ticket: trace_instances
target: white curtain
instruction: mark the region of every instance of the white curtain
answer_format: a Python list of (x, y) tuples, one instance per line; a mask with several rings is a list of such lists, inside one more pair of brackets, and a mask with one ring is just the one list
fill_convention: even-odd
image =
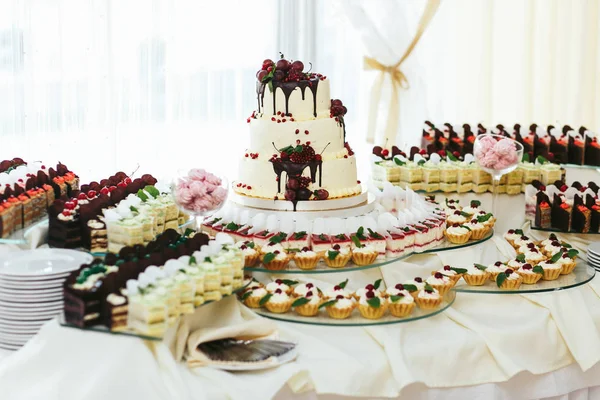
[[(423, 120), (427, 119), (434, 122), (504, 124), (524, 123), (584, 125), (593, 130), (600, 129), (600, 115), (596, 111), (600, 105), (600, 81), (597, 77), (600, 66), (600, 6), (598, 0), (444, 0), (428, 29), (405, 65), (404, 70), (411, 88), (401, 94), (398, 144), (418, 144)], [(344, 9), (349, 20), (361, 33), (367, 49), (366, 54), (388, 64), (396, 63), (413, 35), (425, 2), (398, 0), (351, 0)], [(371, 82), (376, 76), (377, 72), (368, 72)], [(387, 113), (387, 103), (379, 111)]]

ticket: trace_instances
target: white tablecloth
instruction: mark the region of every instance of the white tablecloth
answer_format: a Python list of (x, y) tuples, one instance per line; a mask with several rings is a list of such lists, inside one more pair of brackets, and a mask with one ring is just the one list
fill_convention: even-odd
[[(428, 319), (403, 324), (360, 328), (341, 328), (278, 323), (281, 338), (299, 342), (299, 357), (295, 362), (267, 371), (234, 374), (207, 368), (188, 369), (184, 363), (175, 363), (164, 343), (151, 348), (138, 339), (60, 327), (56, 321), (49, 322), (37, 336), (19, 351), (0, 360), (0, 398), (15, 399), (192, 399), (252, 399), (285, 398), (311, 399), (317, 396), (332, 399), (347, 396), (423, 399), (470, 399), (599, 398), (600, 377), (600, 278), (596, 277), (591, 284), (561, 292), (524, 295), (458, 294), (454, 305), (444, 313)], [(348, 274), (332, 274), (312, 277), (324, 282), (335, 283), (350, 277), (350, 287), (355, 288), (382, 277), (390, 284), (419, 275), (424, 275), (446, 263), (457, 265), (474, 261), (485, 263), (494, 261), (510, 250), (501, 238), (497, 237), (480, 246), (449, 252), (418, 256), (377, 269)], [(232, 298), (208, 306), (219, 312), (220, 307), (242, 307)], [(523, 221), (514, 216), (509, 226), (517, 226)]]

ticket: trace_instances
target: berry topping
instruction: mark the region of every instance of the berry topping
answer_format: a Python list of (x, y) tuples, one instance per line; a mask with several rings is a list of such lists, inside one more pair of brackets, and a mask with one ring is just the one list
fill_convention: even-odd
[(273, 253), (277, 255), (278, 254), (280, 254), (280, 251), (279, 250), (275, 250)]
[(300, 250), (303, 252), (307, 252), (311, 250), (307, 247), (304, 247)]
[(275, 282), (276, 284), (281, 285), (283, 283), (281, 279), (276, 279)]
[(561, 245), (560, 242), (556, 241), (552, 241), (551, 244), (553, 246), (559, 246)]
[(307, 289), (308, 287), (309, 289), (314, 287), (315, 286), (311, 283), (308, 283), (305, 285)]
[(337, 295), (336, 298), (337, 300), (344, 299), (344, 296), (342, 295)]
[(80, 200), (86, 200), (87, 198), (86, 194), (84, 193), (79, 193), (78, 198)]
[(533, 268), (532, 265), (527, 263), (528, 264), (524, 264), (521, 268), (525, 270), (531, 270)]
[(451, 267), (448, 265), (446, 265), (442, 268), (446, 271), (451, 271)]
[(537, 246), (533, 243), (529, 243), (528, 242), (527, 247), (531, 249), (535, 249), (536, 247)]
[(67, 216), (67, 217), (71, 215), (70, 211), (67, 209), (63, 211), (62, 214), (62, 215)]
[(396, 284), (395, 287), (398, 290), (404, 290), (404, 285), (402, 284)]
[(333, 289), (335, 291), (337, 291), (341, 290), (341, 287), (337, 285), (335, 285)]
[(443, 277), (443, 275), (441, 273), (437, 272), (434, 275), (434, 277), (437, 279), (442, 279)]
[(422, 278), (418, 277), (416, 277), (415, 276), (414, 281), (418, 283), (422, 283), (423, 282)]
[(512, 274), (514, 272), (513, 270), (509, 268), (510, 269), (506, 269), (504, 273), (508, 276)]
[(103, 187), (100, 191), (100, 193), (104, 195), (108, 195), (110, 192), (108, 188), (109, 187)]
[(70, 210), (71, 210), (75, 209), (76, 205), (75, 203), (69, 201), (64, 204), (65, 209)]
[(87, 196), (88, 198), (92, 198), (96, 197), (97, 193), (95, 192), (97, 191), (91, 190), (87, 192)]
[(307, 292), (305, 297), (309, 297), (313, 296), (313, 292), (311, 291), (309, 291)]
[(520, 239), (524, 241), (528, 241), (529, 239), (529, 238), (525, 236), (521, 236), (521, 238)]
[(370, 299), (370, 298), (374, 298), (375, 297), (375, 293), (372, 291), (368, 291), (365, 295), (366, 297)]
[(277, 288), (279, 289), (276, 289), (274, 293), (279, 294), (283, 293), (281, 289)]
[(365, 290), (366, 288), (369, 292), (370, 291), (374, 290), (374, 286), (371, 284), (369, 284), (365, 286)]
[(501, 266), (502, 264), (502, 262), (498, 261), (493, 265), (497, 266)]
[(332, 248), (337, 251), (337, 250), (341, 250), (339, 249), (341, 248), (339, 244), (334, 244)]
[(461, 215), (461, 211), (457, 210), (452, 214), (457, 215)]

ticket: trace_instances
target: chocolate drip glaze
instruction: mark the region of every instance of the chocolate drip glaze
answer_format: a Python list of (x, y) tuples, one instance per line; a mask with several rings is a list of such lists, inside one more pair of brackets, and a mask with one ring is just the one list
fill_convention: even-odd
[[(286, 172), (286, 184), (289, 177), (299, 178), (305, 169), (309, 167), (311, 182), (316, 183), (317, 173), (318, 171), (318, 185), (322, 186), (322, 161), (311, 161), (304, 163), (296, 163), (289, 161), (280, 161), (272, 162), (274, 171), (277, 176), (277, 192), (281, 194), (281, 176), (283, 172)], [(296, 206), (299, 199), (293, 200), (293, 210), (296, 211)]]
[[(316, 95), (320, 78), (314, 78), (309, 80), (304, 80), (296, 82), (290, 82), (272, 81), (273, 95), (273, 115), (276, 115), (277, 109), (276, 100), (276, 96), (275, 94), (278, 87), (283, 91), (285, 98), (285, 114), (286, 116), (290, 115), (289, 110), (289, 98), (296, 88), (300, 88), (303, 101), (305, 98), (305, 91), (307, 87), (310, 89), (313, 95), (313, 114), (315, 118), (317, 116), (316, 107)], [(258, 112), (264, 112), (264, 95), (265, 89), (268, 83), (257, 82), (257, 90)]]

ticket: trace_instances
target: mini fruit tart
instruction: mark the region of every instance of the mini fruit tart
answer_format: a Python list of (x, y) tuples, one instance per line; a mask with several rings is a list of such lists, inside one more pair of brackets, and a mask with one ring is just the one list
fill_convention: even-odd
[(525, 258), (525, 254), (519, 254), (515, 259), (511, 260), (507, 263), (507, 266), (515, 271), (518, 271), (522, 266), (526, 264)]
[(353, 311), (356, 307), (356, 301), (352, 298), (347, 298), (342, 295), (338, 295), (338, 296), (325, 302), (321, 303), (320, 308), (324, 307), (326, 311), (330, 318), (337, 319), (346, 319), (350, 317)]
[(241, 298), (245, 305), (251, 308), (261, 308), (260, 302), (262, 298), (268, 294), (267, 290), (261, 286), (255, 286), (246, 291), (242, 294)]
[(562, 258), (563, 252), (558, 253), (549, 260), (538, 263), (543, 268), (544, 272), (542, 279), (544, 280), (551, 281), (558, 279), (561, 274), (563, 267), (563, 265), (557, 262)]
[(435, 289), (427, 283), (422, 291), (421, 289), (415, 299), (417, 306), (422, 309), (435, 309), (439, 307), (442, 302), (442, 295)]
[(511, 290), (515, 290), (519, 288), (523, 280), (523, 278), (517, 273), (508, 267), (505, 271), (497, 275), (496, 282), (497, 286), (501, 289)]
[(523, 236), (523, 231), (520, 229), (510, 229), (503, 236), (504, 238), (511, 246), (516, 247), (515, 243), (516, 239), (521, 238), (519, 237)]
[(487, 234), (489, 232), (490, 228), (484, 225), (483, 223), (479, 222), (477, 218), (474, 218), (464, 225), (467, 227), (471, 230), (471, 239), (474, 240), (480, 240), (484, 238)]
[(454, 282), (449, 278), (445, 276), (439, 272), (436, 272), (435, 274), (427, 278), (426, 283), (431, 286), (439, 292), (442, 297), (451, 290), (450, 289), (454, 286)]
[(289, 262), (289, 257), (284, 251), (274, 250), (276, 251), (266, 253), (261, 256), (261, 261), (266, 269), (273, 270), (282, 270), (286, 268)]
[(530, 264), (526, 263), (516, 272), (523, 278), (522, 284), (534, 284), (538, 282), (544, 275), (544, 271), (542, 266), (538, 265), (534, 267)]
[(276, 289), (274, 293), (269, 293), (263, 297), (260, 301), (260, 305), (264, 307), (271, 312), (276, 313), (285, 313), (290, 310), (293, 302), (293, 299), (280, 289)]
[(463, 268), (458, 268), (452, 267), (449, 265), (445, 265), (443, 268), (437, 271), (432, 272), (432, 275), (438, 272), (452, 280), (455, 284), (459, 281), (462, 276), (467, 272), (467, 270)]
[(516, 248), (523, 246), (521, 245), (526, 245), (529, 243), (534, 243), (533, 240), (528, 237), (524, 235), (522, 235), (516, 239), (515, 238), (513, 247), (517, 247)]
[(376, 292), (372, 290), (365, 293), (360, 298), (358, 302), (358, 306), (360, 314), (365, 318), (370, 319), (380, 319), (384, 315), (387, 310), (388, 300), (384, 297), (375, 293)]
[(260, 256), (260, 250), (256, 244), (252, 241), (245, 241), (243, 242), (237, 242), (236, 245), (242, 252), (244, 256), (244, 267), (252, 267), (256, 265), (259, 260)]
[(469, 205), (463, 208), (462, 211), (463, 213), (469, 215), (467, 216), (472, 216), (477, 214), (480, 210), (481, 202), (478, 200), (472, 200)]
[(316, 290), (310, 290), (302, 297), (298, 297), (293, 301), (292, 306), (294, 308), (295, 312), (302, 316), (311, 317), (317, 315), (319, 311), (319, 307), (322, 302), (322, 300), (319, 294)]
[(575, 257), (578, 255), (578, 251), (574, 249), (571, 249), (566, 252), (563, 252), (559, 259), (555, 262), (562, 266), (561, 274), (563, 275), (570, 274), (574, 269), (576, 265)]
[(369, 245), (364, 245), (357, 241), (361, 246), (357, 246), (352, 249), (352, 259), (354, 263), (359, 266), (364, 266), (369, 265), (374, 263), (379, 253), (372, 245), (368, 244)]
[(402, 284), (398, 284), (393, 287), (387, 289), (386, 294), (388, 297), (388, 307), (392, 315), (396, 317), (402, 318), (407, 316), (411, 314), (416, 304), (414, 299), (410, 293), (406, 290)]
[(293, 292), (293, 290), (292, 286), (298, 283), (296, 282), (298, 281), (284, 280), (280, 279), (276, 279), (276, 280), (271, 282), (266, 285), (266, 288), (267, 292), (272, 293), (279, 289), (289, 295)]
[(456, 210), (446, 218), (447, 225), (452, 226), (456, 224), (462, 225), (468, 221), (468, 215), (459, 210)]
[(508, 268), (505, 264), (499, 261), (498, 261), (493, 264), (489, 265), (486, 270), (489, 274), (489, 278), (490, 280), (495, 282), (498, 275), (503, 272)]
[(543, 255), (539, 250), (532, 248), (527, 252), (525, 254), (525, 258), (526, 262), (532, 264), (532, 265), (536, 265), (546, 260), (546, 256)]
[(541, 241), (540, 245), (544, 247), (551, 244), (551, 243), (556, 241), (560, 242), (556, 234), (552, 233), (551, 233), (548, 238), (542, 241)]
[(403, 284), (406, 290), (408, 290), (411, 295), (415, 298), (417, 297), (420, 291), (424, 289), (425, 285), (425, 281), (420, 277), (415, 277), (414, 279), (403, 282)]
[(350, 249), (344, 248), (337, 244), (335, 244), (326, 252), (324, 258), (327, 265), (331, 268), (342, 268), (346, 266), (351, 257)]
[(463, 276), (463, 278), (468, 285), (473, 286), (481, 286), (485, 284), (489, 278), (490, 274), (487, 270), (486, 266), (479, 264), (475, 264), (467, 268), (467, 272)]
[(317, 253), (311, 250), (307, 247), (303, 247), (300, 251), (295, 253), (294, 261), (297, 267), (303, 270), (310, 270), (314, 269), (319, 261), (320, 257)]
[(445, 234), (446, 238), (452, 243), (457, 244), (463, 244), (467, 242), (471, 237), (472, 233), (470, 228), (465, 225), (460, 224), (456, 223), (446, 229)]
[(561, 251), (563, 248), (562, 244), (558, 241), (554, 241), (549, 244), (544, 245), (542, 249), (543, 253), (548, 257), (552, 257), (555, 254)]

